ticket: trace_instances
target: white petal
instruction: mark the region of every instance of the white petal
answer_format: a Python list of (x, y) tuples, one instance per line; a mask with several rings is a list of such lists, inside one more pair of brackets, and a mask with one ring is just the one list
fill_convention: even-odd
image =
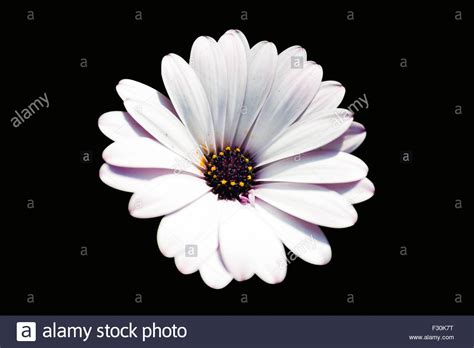
[[(218, 208), (221, 206), (217, 204), (217, 196), (212, 193), (208, 193), (183, 208), (163, 217), (158, 228), (157, 239), (159, 248), (163, 255), (167, 257), (174, 257), (185, 251), (186, 246), (209, 241), (215, 245), (214, 251), (217, 246), (217, 230), (219, 214)], [(198, 257), (200, 251), (198, 247)]]
[(194, 163), (199, 164), (202, 157), (201, 149), (197, 145), (188, 131), (178, 118), (173, 115), (169, 110), (161, 106), (144, 103), (129, 100), (124, 102), (125, 107), (137, 122), (162, 144), (174, 152)]
[(131, 192), (135, 192), (141, 189), (149, 181), (163, 174), (168, 174), (173, 171), (167, 169), (145, 168), (129, 168), (112, 166), (106, 163), (100, 167), (99, 175), (102, 181), (109, 186), (122, 191)]
[(200, 274), (204, 282), (210, 287), (216, 289), (221, 289), (228, 285), (231, 281), (233, 279), (226, 269), (221, 259), (220, 253), (216, 250), (205, 262), (201, 264), (200, 269), (199, 267)]
[(241, 146), (263, 105), (270, 91), (275, 73), (277, 61), (277, 51), (275, 45), (269, 42), (263, 42), (251, 48), (249, 59), (249, 65), (247, 79), (247, 84), (244, 101), (239, 120), (235, 138), (233, 142), (235, 146)]
[(321, 149), (327, 150), (342, 151), (349, 153), (354, 151), (362, 144), (366, 137), (366, 133), (365, 129), (363, 125), (357, 122), (352, 122), (350, 128), (343, 134), (339, 137), (333, 141), (323, 146)]
[(274, 161), (296, 155), (316, 149), (331, 142), (345, 132), (349, 127), (352, 122), (352, 113), (343, 109), (338, 109), (331, 111), (323, 112), (320, 117), (309, 119), (303, 122), (297, 122), (292, 125), (278, 138), (265, 149), (256, 156), (257, 167)]
[(368, 170), (367, 165), (361, 160), (356, 157), (346, 153), (340, 152), (315, 150), (271, 163), (259, 171), (257, 175), (258, 181), (277, 181), (301, 183), (317, 183), (317, 184), (350, 182), (362, 179), (366, 177)]
[[(169, 253), (175, 254), (175, 263), (179, 271), (184, 274), (190, 274), (196, 272), (200, 267), (218, 249), (218, 233), (219, 205), (216, 204), (217, 196), (212, 193), (208, 193), (196, 201), (172, 214), (164, 216), (166, 233), (162, 237), (162, 239), (167, 239), (168, 245), (165, 241), (161, 243), (162, 247)], [(175, 240), (170, 243), (171, 238)], [(176, 253), (173, 253), (177, 250), (181, 250)], [(176, 228), (180, 228), (179, 232)], [(190, 248), (187, 252), (186, 248)], [(158, 238), (159, 243), (161, 238)]]
[(234, 35), (234, 36), (238, 37), (244, 47), (246, 54), (247, 58), (249, 56), (250, 50), (249, 44), (247, 39), (244, 34), (239, 30), (233, 29), (226, 31), (226, 34)]
[(190, 59), (190, 66), (194, 69), (202, 84), (207, 96), (213, 120), (217, 147), (223, 148), (223, 144), (227, 99), (227, 73), (226, 62), (222, 50), (217, 42), (213, 38), (201, 36), (194, 43), (192, 47)]
[[(278, 56), (278, 64), (275, 78), (276, 84), (281, 80), (290, 69), (297, 69), (303, 67), (307, 60), (307, 54), (305, 49), (300, 46), (293, 46), (288, 48), (281, 52)], [(299, 63), (302, 66), (298, 66)]]
[(171, 169), (177, 172), (186, 171), (198, 175), (202, 174), (200, 170), (195, 167), (192, 163), (168, 149), (154, 140), (146, 138), (135, 138), (116, 142), (108, 146), (103, 153), (103, 159), (109, 164), (122, 167), (137, 168), (158, 168)]
[(322, 82), (319, 90), (311, 104), (298, 121), (305, 120), (315, 114), (324, 111), (332, 110), (337, 108), (343, 100), (345, 93), (345, 89), (340, 83), (336, 81), (332, 81), (328, 80)]
[(290, 215), (282, 211), (259, 199), (256, 199), (256, 207), (260, 215), (265, 221), (272, 226), (275, 232), (283, 243), (297, 256), (306, 262), (317, 265), (323, 265), (328, 263), (332, 256), (331, 248), (325, 235), (318, 226), (307, 222)]
[(224, 139), (225, 145), (231, 145), (233, 141), (242, 108), (245, 93), (247, 78), (247, 49), (241, 33), (234, 30), (227, 32), (220, 38), (218, 42), (223, 52), (225, 58), (227, 70), (227, 109), (225, 119)]
[(159, 107), (164, 107), (176, 116), (176, 112), (171, 102), (168, 98), (158, 91), (146, 85), (136, 81), (128, 79), (122, 79), (116, 87), (117, 92), (123, 101), (132, 100), (138, 102), (147, 103)]
[(146, 137), (151, 138), (151, 135), (142, 127), (126, 112), (115, 111), (105, 113), (99, 118), (98, 123), (99, 128), (105, 136), (106, 135), (109, 139), (116, 141), (129, 138), (140, 137)]
[[(204, 263), (208, 260), (211, 255), (217, 251), (218, 242), (217, 239), (217, 223), (215, 227), (212, 231), (208, 227), (205, 232), (206, 234), (197, 238), (196, 240), (192, 240), (190, 244), (192, 248), (196, 247), (197, 255), (190, 254), (183, 251), (176, 255), (174, 259), (176, 266), (181, 273), (186, 274), (190, 274), (196, 272), (201, 266)], [(216, 216), (213, 217), (216, 221), (218, 220)]]
[(198, 144), (206, 150), (215, 151), (215, 142), (212, 118), (208, 100), (202, 84), (193, 69), (180, 57), (174, 54), (169, 54), (162, 59), (162, 78), (171, 100), (178, 114)]
[(352, 204), (356, 204), (367, 200), (371, 198), (374, 194), (375, 188), (372, 182), (369, 179), (365, 178), (356, 182), (333, 184), (328, 184), (322, 185), (329, 189), (337, 192), (340, 194)]
[(260, 114), (257, 119), (249, 137), (246, 147), (251, 153), (255, 153), (280, 134), (298, 118), (308, 106), (318, 91), (322, 76), (322, 71), (321, 67), (313, 62), (306, 62), (304, 69), (290, 69), (279, 83), (274, 84)]
[(306, 221), (315, 224), (335, 228), (344, 228), (354, 225), (357, 219), (357, 212), (349, 202), (343, 197), (337, 193), (322, 186), (311, 184), (277, 183), (268, 183), (257, 186), (254, 190), (254, 195), (279, 209), (284, 211), (289, 214)]
[(264, 40), (257, 43), (250, 49), (248, 53), (249, 53), (247, 57), (248, 57), (248, 62), (250, 62), (250, 56), (252, 53), (253, 50), (253, 54), (258, 51), (264, 46), (268, 44), (269, 42), (265, 40)]
[[(255, 212), (254, 214), (262, 221), (261, 225), (262, 229), (257, 231), (254, 236), (253, 244), (255, 249), (254, 253), (254, 257), (256, 260), (256, 275), (264, 281), (270, 284), (276, 284), (282, 282), (286, 276), (287, 270), (287, 261), (284, 247), (276, 234), (270, 226)], [(249, 209), (255, 210), (255, 208), (249, 206)]]
[(171, 213), (198, 199), (211, 189), (203, 180), (192, 175), (182, 174), (165, 174), (150, 181), (140, 190), (133, 194), (129, 203), (129, 210), (131, 215), (138, 218), (149, 218), (161, 216)]
[(247, 228), (242, 226), (243, 220), (238, 220), (244, 212), (240, 210), (244, 210), (243, 205), (234, 201), (219, 201), (222, 207), (221, 212), (221, 217), (218, 231), (219, 237), (220, 252), (226, 268), (236, 280), (241, 281), (251, 278), (255, 272), (255, 266), (251, 256), (251, 242), (253, 238), (253, 228), (250, 228), (252, 221), (246, 221)]
[(219, 241), (221, 254), (226, 268), (236, 280), (240, 281), (248, 279), (255, 273), (264, 281), (272, 284), (280, 282), (283, 280), (286, 274), (286, 258), (283, 246), (268, 224), (259, 217), (255, 208), (249, 205), (242, 205), (238, 203), (226, 201), (228, 202), (222, 202), (224, 215), (222, 215), (219, 227)]

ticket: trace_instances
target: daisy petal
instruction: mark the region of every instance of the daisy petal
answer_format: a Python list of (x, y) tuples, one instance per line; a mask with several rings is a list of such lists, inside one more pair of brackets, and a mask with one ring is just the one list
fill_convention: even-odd
[(247, 39), (244, 34), (239, 30), (233, 29), (226, 31), (226, 34), (233, 35), (239, 38), (239, 39), (244, 47), (246, 54), (247, 58), (249, 55), (250, 51), (250, 47)]
[[(258, 51), (264, 46), (268, 44), (269, 42), (265, 40), (264, 40), (257, 43), (250, 49), (248, 53), (249, 53), (247, 57), (249, 58), (251, 54), (253, 50), (253, 54)], [(250, 61), (248, 58), (248, 62), (250, 62)]]
[(169, 149), (194, 163), (198, 164), (202, 155), (201, 149), (196, 144), (180, 120), (176, 117), (167, 109), (159, 105), (155, 105), (128, 100), (123, 103), (127, 110), (140, 125), (162, 144)]
[[(157, 239), (159, 248), (163, 255), (167, 257), (174, 257), (185, 251), (186, 246), (196, 244), (202, 241), (209, 242), (217, 247), (217, 235), (218, 211), (217, 196), (211, 193), (207, 193), (202, 197), (181, 209), (163, 217), (158, 228)], [(197, 253), (199, 257), (200, 252), (198, 247)]]
[(274, 44), (269, 42), (262, 42), (252, 48), (250, 52), (246, 91), (242, 109), (238, 124), (234, 141), (234, 145), (240, 147), (250, 130), (270, 91), (275, 73), (277, 61), (277, 50)]
[(137, 137), (146, 137), (151, 138), (153, 137), (131, 117), (131, 115), (126, 112), (116, 111), (111, 111), (113, 112), (108, 112), (101, 115), (98, 121), (98, 124), (100, 131), (110, 139), (114, 141)]
[(217, 146), (222, 148), (223, 144), (227, 99), (227, 73), (226, 62), (222, 51), (219, 45), (213, 38), (202, 36), (195, 40), (191, 50), (190, 65), (194, 70), (199, 78), (202, 84), (207, 96), (213, 120)]
[(343, 109), (335, 109), (337, 110), (327, 111), (320, 114), (320, 117), (309, 119), (303, 122), (297, 122), (292, 125), (278, 138), (265, 149), (261, 151), (256, 157), (256, 161), (259, 166), (316, 149), (329, 143), (344, 133), (350, 126), (352, 122), (352, 113)]
[(274, 284), (282, 281), (286, 274), (286, 258), (283, 246), (268, 224), (259, 217), (255, 208), (249, 205), (242, 205), (239, 203), (227, 201), (223, 203), (223, 212), (219, 226), (219, 242), (222, 258), (227, 269), (236, 280), (240, 281), (248, 279), (255, 273), (263, 280), (268, 283)]
[(199, 146), (203, 146), (205, 150), (215, 151), (215, 140), (211, 112), (205, 91), (199, 79), (194, 71), (187, 62), (180, 57), (174, 54), (169, 54), (162, 59), (162, 76), (165, 87), (176, 110), (181, 119), (193, 136)]
[(158, 91), (142, 83), (133, 80), (127, 79), (122, 79), (116, 87), (117, 92), (123, 101), (132, 100), (138, 102), (147, 103), (159, 107), (165, 107), (169, 111), (175, 115), (177, 115), (173, 105), (168, 98)]
[(215, 251), (206, 261), (202, 263), (199, 269), (201, 277), (206, 284), (210, 287), (216, 289), (222, 289), (230, 283), (233, 278), (232, 277), (225, 268), (220, 255), (219, 251)]
[(247, 80), (247, 48), (243, 39), (243, 34), (234, 30), (226, 32), (219, 40), (218, 42), (223, 52), (225, 58), (227, 70), (227, 106), (225, 120), (224, 139), (225, 145), (231, 145), (233, 141), (242, 108), (245, 92)]
[(149, 181), (161, 175), (171, 173), (172, 171), (168, 169), (144, 168), (129, 168), (113, 166), (106, 163), (101, 166), (99, 173), (100, 178), (104, 183), (113, 188), (127, 192), (135, 192), (141, 189)]
[(348, 200), (352, 204), (356, 204), (367, 200), (371, 198), (374, 194), (375, 188), (372, 182), (369, 179), (365, 178), (356, 182), (333, 184), (327, 184), (323, 186), (338, 193)]
[(368, 168), (364, 162), (356, 157), (343, 152), (327, 151), (316, 150), (298, 155), (294, 157), (283, 159), (272, 163), (261, 169), (258, 173), (257, 177), (258, 181), (278, 181), (300, 183), (317, 183), (317, 184), (350, 182), (360, 180), (367, 176)]
[(158, 168), (171, 169), (176, 172), (185, 171), (198, 175), (202, 175), (201, 171), (190, 162), (165, 147), (154, 140), (146, 138), (135, 138), (116, 142), (108, 146), (103, 153), (103, 159), (109, 164), (122, 167), (135, 168)]
[[(190, 274), (196, 272), (205, 261), (217, 250), (218, 244), (217, 224), (212, 230), (212, 233), (208, 226), (205, 235), (197, 237), (195, 240), (191, 240), (191, 244), (187, 246), (193, 249), (197, 254), (193, 254), (193, 250), (190, 255), (188, 250), (183, 251), (175, 256), (175, 263), (179, 271), (184, 274)], [(213, 218), (217, 221), (218, 219), (214, 216)]]
[[(190, 274), (196, 272), (203, 263), (215, 252), (218, 247), (218, 217), (219, 215), (216, 194), (208, 193), (197, 201), (172, 214), (165, 217), (166, 221), (165, 226), (168, 230), (164, 237), (168, 239), (180, 239), (171, 244), (179, 247), (180, 251), (175, 255), (175, 263), (179, 271), (184, 274)], [(168, 244), (167, 251), (172, 253), (173, 249)], [(176, 230), (177, 226), (181, 228), (180, 232)], [(172, 234), (170, 237), (170, 230), (174, 230)], [(170, 227), (171, 223), (175, 226)], [(171, 216), (173, 218), (167, 219)]]
[(318, 226), (307, 222), (290, 215), (257, 198), (255, 205), (260, 216), (269, 224), (273, 227), (273, 229), (280, 239), (296, 256), (309, 263), (316, 265), (323, 265), (328, 263), (332, 256), (331, 248), (325, 235)]
[(311, 184), (277, 183), (266, 183), (256, 187), (254, 191), (255, 196), (263, 200), (277, 208), (289, 214), (306, 221), (315, 224), (335, 228), (344, 228), (354, 225), (357, 219), (357, 213), (353, 206), (343, 197), (337, 193), (322, 186)]
[(321, 149), (327, 150), (340, 151), (350, 153), (354, 151), (362, 144), (366, 137), (366, 133), (365, 129), (363, 125), (357, 122), (352, 122), (350, 128), (343, 134), (339, 137), (333, 141), (323, 146)]
[(279, 83), (273, 85), (269, 95), (257, 119), (246, 144), (246, 149), (255, 154), (263, 147), (280, 134), (299, 117), (308, 106), (318, 91), (322, 76), (322, 68), (313, 62), (306, 62), (304, 69), (290, 69), (281, 79)]
[[(307, 60), (307, 54), (305, 49), (300, 46), (293, 46), (288, 48), (281, 52), (278, 56), (278, 62), (275, 79), (275, 83), (279, 83), (280, 79), (284, 77), (285, 75), (290, 69), (295, 68), (303, 67)], [(295, 64), (303, 64), (300, 66), (295, 66)]]
[[(254, 275), (255, 271), (254, 263), (251, 257), (251, 253), (248, 249), (252, 246), (253, 232), (250, 228), (246, 228), (242, 226), (242, 221), (239, 222), (237, 218), (243, 213), (239, 211), (245, 207), (236, 201), (220, 201), (221, 209), (221, 216), (218, 230), (219, 238), (220, 251), (225, 267), (232, 275), (236, 280), (241, 281), (249, 279)], [(250, 226), (252, 221), (247, 221), (246, 224)]]
[[(254, 256), (257, 265), (255, 273), (261, 279), (267, 283), (272, 284), (276, 284), (282, 282), (286, 276), (287, 270), (287, 261), (284, 246), (272, 229), (271, 226), (261, 219), (255, 211), (255, 216), (262, 221), (261, 227), (263, 228), (256, 233), (253, 243), (255, 249)], [(248, 209), (255, 210), (254, 206)]]
[(322, 82), (319, 90), (314, 99), (298, 121), (302, 121), (307, 119), (320, 112), (330, 110), (336, 109), (342, 101), (344, 97), (345, 93), (345, 89), (339, 82), (327, 80)]
[(182, 174), (164, 174), (150, 181), (141, 189), (132, 195), (129, 204), (129, 211), (131, 215), (137, 218), (151, 218), (169, 214), (181, 208), (197, 199), (207, 193), (210, 189), (203, 180), (192, 175)]

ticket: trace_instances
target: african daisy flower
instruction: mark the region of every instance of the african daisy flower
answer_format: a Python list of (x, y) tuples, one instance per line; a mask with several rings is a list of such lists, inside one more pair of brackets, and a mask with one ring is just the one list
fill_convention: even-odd
[(192, 46), (189, 64), (174, 53), (162, 59), (162, 76), (169, 98), (149, 86), (130, 80), (121, 80), (116, 88), (128, 112), (107, 112), (99, 118), (99, 129), (114, 142), (103, 151), (105, 163), (100, 170), (101, 181), (114, 188), (133, 193), (129, 205), (130, 214), (137, 218), (163, 217), (157, 232), (158, 247), (165, 256), (173, 257), (180, 272), (188, 274), (198, 271), (206, 284), (213, 288), (223, 288), (233, 279), (242, 282), (255, 274), (267, 283), (279, 283), (285, 278), (288, 263), (284, 245), (295, 255), (311, 264), (324, 265), (331, 259), (331, 249), (320, 227), (341, 228), (352, 226), (358, 218), (353, 205), (373, 196), (374, 187), (366, 177), (368, 169), (364, 162), (350, 154), (365, 138), (365, 128), (353, 120), (353, 113), (338, 107), (346, 90), (336, 81), (322, 81), (322, 67), (306, 58), (306, 51), (297, 45), (278, 53), (274, 44), (263, 40), (251, 48), (241, 31), (229, 30), (217, 42), (209, 37), (199, 37)]

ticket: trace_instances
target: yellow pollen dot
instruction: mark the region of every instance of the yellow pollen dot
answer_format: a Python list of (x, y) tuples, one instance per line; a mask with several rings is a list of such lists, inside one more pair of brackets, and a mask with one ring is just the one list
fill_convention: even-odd
[(213, 171), (215, 171), (217, 169), (216, 166), (212, 166), (211, 169)]
[(225, 149), (225, 150), (230, 151), (231, 149), (230, 145), (229, 147), (228, 145)]
[(217, 179), (217, 175), (213, 175), (214, 180), (216, 177)]
[(220, 151), (222, 152), (219, 152), (219, 155), (222, 156), (224, 155), (224, 152)]
[(248, 166), (248, 170), (251, 171), (252, 171), (253, 167), (252, 166)]
[(235, 148), (235, 152), (240, 152), (240, 148), (236, 147), (238, 148)]
[(237, 184), (233, 181), (231, 181), (231, 186), (235, 186)]
[(213, 154), (215, 155), (212, 155), (213, 160), (214, 159), (217, 158), (217, 155)]
[(244, 186), (244, 183), (243, 182), (239, 182), (239, 186), (242, 187)]
[(222, 181), (221, 179), (221, 184), (225, 185), (227, 182), (224, 178)]
[(251, 174), (250, 176), (249, 174), (247, 177), (247, 180), (251, 180), (252, 178)]
[(244, 159), (247, 164), (249, 161), (249, 160), (250, 159), (246, 158)]
[(211, 173), (211, 171), (208, 171), (207, 174), (210, 175)]

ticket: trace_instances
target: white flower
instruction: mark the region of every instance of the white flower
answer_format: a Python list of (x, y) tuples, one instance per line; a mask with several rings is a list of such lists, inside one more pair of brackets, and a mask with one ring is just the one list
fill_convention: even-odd
[(336, 81), (322, 81), (322, 67), (306, 58), (306, 51), (297, 45), (278, 53), (274, 44), (266, 41), (259, 42), (251, 48), (241, 31), (229, 30), (217, 41), (209, 37), (199, 37), (193, 44), (189, 64), (177, 55), (166, 55), (162, 61), (162, 77), (170, 99), (150, 87), (131, 80), (120, 80), (116, 90), (124, 102), (127, 112), (110, 112), (100, 116), (99, 125), (102, 132), (115, 142), (102, 153), (105, 163), (99, 172), (103, 182), (116, 189), (134, 193), (129, 204), (130, 215), (139, 218), (151, 218), (163, 216), (157, 233), (158, 247), (166, 257), (174, 257), (177, 268), (186, 275), (198, 271), (205, 283), (214, 288), (223, 288), (233, 279), (244, 281), (255, 274), (267, 283), (279, 283), (285, 278), (288, 262), (283, 244), (302, 260), (317, 265), (326, 264), (331, 258), (331, 249), (320, 227), (343, 228), (351, 226), (358, 220), (353, 205), (373, 196), (374, 187), (366, 177), (369, 168), (351, 153), (365, 140), (365, 128), (354, 121), (350, 111), (338, 108), (346, 90)]

